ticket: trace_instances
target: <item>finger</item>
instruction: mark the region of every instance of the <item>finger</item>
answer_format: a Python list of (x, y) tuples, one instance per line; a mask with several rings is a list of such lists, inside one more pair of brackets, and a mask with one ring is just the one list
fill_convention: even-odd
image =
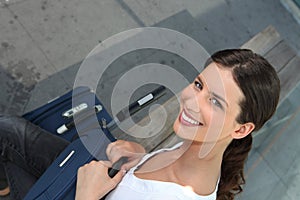
[(124, 142), (123, 140), (118, 140), (114, 142), (111, 142), (108, 146), (107, 145), (106, 152), (108, 156), (112, 151), (114, 149), (119, 146), (121, 146), (125, 143)]
[(117, 186), (117, 183), (118, 185), (126, 173), (126, 170), (121, 170), (111, 179), (113, 184), (113, 186), (112, 184), (113, 188)]
[(108, 145), (106, 149), (106, 155), (109, 156), (110, 156), (111, 152), (112, 149), (115, 144), (115, 142), (113, 142), (109, 144)]
[(114, 142), (108, 145), (107, 149), (106, 150), (106, 154), (109, 160), (113, 163), (120, 159), (120, 158), (122, 155), (122, 154), (119, 149), (118, 146), (119, 144), (120, 146), (120, 142), (116, 141), (117, 142)]
[(100, 160), (102, 161), (98, 161), (98, 163), (108, 168), (112, 167), (112, 162), (110, 161), (106, 161)]

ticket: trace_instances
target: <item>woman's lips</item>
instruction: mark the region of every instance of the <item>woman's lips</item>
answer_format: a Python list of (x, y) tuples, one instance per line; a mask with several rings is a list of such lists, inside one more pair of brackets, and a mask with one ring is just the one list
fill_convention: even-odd
[(188, 126), (202, 126), (204, 125), (200, 122), (192, 118), (191, 117), (187, 112), (186, 114), (186, 112), (183, 108), (183, 110), (179, 116), (179, 120), (183, 125)]

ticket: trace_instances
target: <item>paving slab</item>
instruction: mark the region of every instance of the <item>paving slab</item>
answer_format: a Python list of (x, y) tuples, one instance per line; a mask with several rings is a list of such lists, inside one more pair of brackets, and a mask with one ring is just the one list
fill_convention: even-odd
[[(282, 178), (283, 182), (287, 188), (286, 193), (289, 196), (296, 200), (296, 199), (300, 199), (300, 192), (299, 188), (300, 178), (300, 158), (298, 157), (296, 157), (294, 161), (291, 165), (288, 171), (286, 171), (286, 173)], [(300, 152), (298, 149), (298, 156)]]
[(23, 84), (17, 81), (0, 65), (0, 83), (1, 87), (0, 104), (0, 112), (3, 113), (19, 114), (19, 115), (23, 113), (24, 107), (28, 102), (28, 100), (30, 96), (30, 89), (26, 88)]
[[(239, 195), (238, 199), (241, 200), (253, 200), (251, 199), (267, 200), (267, 198), (272, 192), (274, 187), (280, 182), (280, 178), (271, 170), (268, 164), (264, 160), (259, 153), (254, 151), (249, 159), (247, 163), (246, 170), (246, 184), (244, 188), (244, 192)], [(254, 168), (252, 167), (257, 161), (258, 160), (259, 160), (259, 162)]]
[(87, 54), (100, 42), (113, 35), (122, 31), (138, 27), (134, 20), (123, 10), (119, 4), (114, 1), (106, 0), (97, 1), (97, 0), (88, 1), (72, 0), (74, 1), (62, 0), (55, 0), (51, 1), (43, 0), (28, 0), (15, 4), (9, 7), (16, 16), (20, 16), (19, 20), (23, 25), (34, 40), (40, 47), (44, 53), (58, 71), (70, 66), (84, 59)]
[(289, 45), (299, 53), (300, 53), (300, 27), (296, 20), (294, 20), (292, 16), (282, 5), (279, 0), (275, 1), (271, 0), (259, 1), (255, 1), (255, 3), (240, 0), (236, 1), (232, 0), (228, 0), (229, 4), (229, 8), (233, 18), (238, 21), (242, 24), (249, 30), (251, 35), (255, 34), (256, 30), (261, 30), (270, 24), (274, 26), (284, 40), (286, 40)]
[[(0, 6), (0, 17), (1, 21), (0, 26), (0, 67), (1, 85), (0, 106), (1, 104), (0, 111), (3, 113), (18, 114), (22, 114), (27, 103), (31, 95), (31, 92), (37, 83), (55, 73), (55, 69), (38, 47), (24, 28), (19, 22), (17, 17), (6, 7)], [(60, 82), (64, 82), (62, 78)]]
[(173, 1), (153, 0), (149, 1), (145, 0), (118, 0), (119, 2), (123, 1), (123, 3), (126, 3), (129, 8), (134, 11), (136, 15), (142, 22), (144, 26), (152, 26), (163, 20), (176, 14), (186, 8), (182, 5), (182, 1), (175, 0)]
[[(298, 151), (300, 148), (300, 141), (299, 137), (298, 126), (297, 121), (300, 109), (295, 109), (294, 114), (291, 118), (281, 125), (277, 130), (271, 129), (266, 134), (270, 135), (257, 149), (264, 157), (267, 163), (268, 162), (270, 166), (280, 177), (284, 176), (289, 169), (291, 165), (298, 156)], [(280, 160), (282, 162), (277, 162)]]
[(13, 14), (7, 7), (0, 7), (0, 17), (1, 21), (0, 26), (0, 63), (5, 70), (13, 77), (17, 80), (21, 82), (28, 87), (33, 87), (38, 81), (42, 80), (55, 72), (53, 65), (49, 62), (45, 56), (40, 50), (37, 44), (33, 40), (33, 39), (19, 22), (18, 17)]
[(58, 73), (56, 73), (41, 81), (34, 87), (30, 93), (30, 97), (29, 95), (27, 104), (25, 104), (24, 108), (20, 114), (24, 114), (34, 109), (44, 105), (48, 102), (55, 98), (60, 96), (66, 93), (72, 89), (71, 85), (66, 84), (64, 79), (60, 78), (62, 74)]
[(288, 191), (287, 187), (282, 181), (278, 181), (277, 183), (273, 185), (272, 191), (269, 195), (265, 200), (271, 200), (269, 199), (276, 200), (298, 200), (298, 198), (289, 192)]
[(225, 4), (225, 1), (215, 0), (170, 0), (130, 0), (117, 0), (118, 2), (122, 2), (122, 4), (126, 4), (127, 7), (139, 18), (144, 26), (152, 26), (163, 20), (164, 20), (173, 15), (186, 9), (193, 17), (196, 17), (212, 10), (216, 7), (220, 5)]

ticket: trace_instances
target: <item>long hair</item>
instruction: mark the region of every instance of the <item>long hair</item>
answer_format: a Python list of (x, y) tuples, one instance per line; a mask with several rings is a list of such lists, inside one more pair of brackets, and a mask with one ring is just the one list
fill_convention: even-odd
[[(237, 84), (245, 96), (239, 103), (241, 111), (235, 120), (241, 124), (251, 122), (255, 124), (255, 131), (259, 130), (270, 117), (274, 114), (279, 100), (280, 88), (280, 82), (275, 70), (268, 61), (261, 56), (252, 52), (251, 50), (241, 49), (227, 49), (214, 53), (207, 63), (214, 62), (220, 67), (223, 67), (231, 70), (234, 79)], [(221, 168), (221, 175), (217, 195), (217, 200), (232, 200), (236, 194), (242, 192), (242, 185), (245, 184), (244, 171), (244, 165), (252, 145), (252, 135), (251, 134), (241, 139), (233, 139), (224, 152)]]

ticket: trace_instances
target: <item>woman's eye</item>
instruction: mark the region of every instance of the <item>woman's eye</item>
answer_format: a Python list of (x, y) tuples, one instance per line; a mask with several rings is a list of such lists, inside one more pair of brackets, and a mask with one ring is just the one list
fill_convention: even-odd
[(202, 90), (203, 89), (203, 85), (198, 81), (194, 81), (194, 85), (199, 89)]
[(215, 98), (211, 98), (210, 100), (212, 103), (213, 104), (222, 109), (223, 109), (223, 107), (221, 103)]

